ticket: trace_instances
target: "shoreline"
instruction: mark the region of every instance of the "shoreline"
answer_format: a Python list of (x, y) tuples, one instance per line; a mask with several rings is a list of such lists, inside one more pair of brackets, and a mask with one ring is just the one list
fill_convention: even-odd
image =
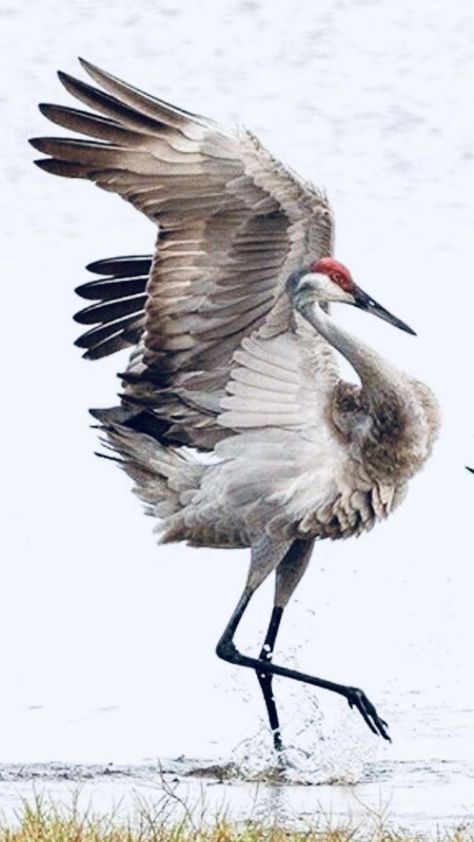
[(474, 809), (472, 805), (472, 776), (467, 776), (465, 790), (459, 791), (459, 776), (453, 783), (451, 764), (447, 764), (442, 779), (438, 770), (428, 786), (425, 769), (414, 763), (409, 776), (404, 769), (404, 785), (391, 778), (390, 770), (374, 779), (351, 783), (332, 779), (317, 783), (290, 780), (277, 775), (272, 767), (252, 779), (232, 763), (218, 763), (179, 758), (155, 763), (137, 765), (44, 763), (46, 764), (0, 764), (0, 814), (4, 828), (17, 826), (25, 810), (35, 811), (41, 803), (59, 815), (74, 813), (110, 817), (119, 822), (128, 823), (143, 812), (159, 817), (162, 830), (187, 821), (191, 815), (211, 824), (224, 815), (235, 829), (250, 819), (254, 824), (300, 834), (321, 817), (333, 830), (350, 824), (351, 829), (375, 820), (392, 834), (400, 834), (400, 828), (410, 828), (410, 833), (429, 838), (439, 837), (439, 828), (448, 828), (453, 835), (462, 826), (474, 828)]

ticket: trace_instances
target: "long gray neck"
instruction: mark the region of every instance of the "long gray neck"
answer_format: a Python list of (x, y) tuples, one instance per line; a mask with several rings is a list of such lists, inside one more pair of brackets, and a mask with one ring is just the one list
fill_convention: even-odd
[[(438, 413), (435, 399), (428, 389), (397, 370), (365, 345), (334, 323), (314, 301), (295, 296), (293, 300), (299, 312), (318, 332), (321, 336), (344, 356), (357, 372), (361, 380), (366, 409), (371, 421), (359, 434), (355, 425), (353, 440), (359, 442), (359, 462), (368, 477), (382, 484), (400, 487), (419, 469), (429, 455), (438, 427)], [(333, 418), (336, 423), (342, 418), (336, 402)]]
[(385, 360), (377, 354), (370, 348), (334, 323), (314, 301), (295, 300), (296, 308), (315, 329), (327, 340), (329, 344), (341, 353), (358, 373), (365, 391), (371, 396), (375, 397), (380, 392), (386, 393), (391, 392), (399, 393), (403, 387), (403, 376)]

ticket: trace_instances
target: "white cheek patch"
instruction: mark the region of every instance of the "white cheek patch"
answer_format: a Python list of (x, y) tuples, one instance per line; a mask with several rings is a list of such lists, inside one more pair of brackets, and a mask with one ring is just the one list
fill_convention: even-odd
[(325, 275), (319, 274), (318, 276), (318, 283), (320, 298), (329, 302), (346, 302), (351, 300), (351, 296), (345, 291), (335, 282)]
[(306, 292), (315, 294), (319, 302), (349, 303), (353, 303), (353, 295), (345, 290), (323, 273), (307, 273), (298, 278), (295, 272), (294, 276), (290, 276), (291, 281), (287, 283), (287, 290), (291, 293), (291, 282), (296, 288), (296, 293), (302, 293)]
[(345, 290), (336, 283), (332, 281), (329, 281), (330, 287), (330, 291), (328, 295), (328, 300), (336, 302), (347, 303), (353, 303), (354, 298), (353, 294), (349, 291)]

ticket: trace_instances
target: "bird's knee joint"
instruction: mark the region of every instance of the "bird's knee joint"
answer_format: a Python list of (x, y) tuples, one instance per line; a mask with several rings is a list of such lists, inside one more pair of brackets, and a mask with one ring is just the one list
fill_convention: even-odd
[(226, 661), (233, 663), (239, 663), (241, 659), (240, 654), (232, 641), (224, 640), (220, 640), (216, 648), (216, 653), (218, 657)]

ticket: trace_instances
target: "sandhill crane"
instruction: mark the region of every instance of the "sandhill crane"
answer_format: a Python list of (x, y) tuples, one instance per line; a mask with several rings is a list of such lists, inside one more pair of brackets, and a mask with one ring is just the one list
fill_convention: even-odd
[[(107, 276), (80, 286), (79, 295), (95, 302), (75, 316), (80, 323), (95, 325), (76, 342), (90, 360), (133, 347), (124, 379), (120, 407), (94, 411), (120, 464), (136, 483), (136, 491), (162, 526), (162, 542), (183, 541), (194, 547), (251, 548), (250, 568), (243, 592), (217, 646), (218, 657), (257, 671), (277, 752), (283, 747), (272, 683), (275, 674), (336, 692), (357, 708), (371, 731), (389, 740), (386, 724), (363, 691), (278, 665), (271, 660), (283, 612), (307, 566), (316, 540), (357, 536), (388, 515), (404, 497), (407, 483), (428, 458), (439, 426), (436, 399), (425, 385), (402, 373), (340, 327), (329, 317), (330, 302), (347, 303), (410, 333), (414, 332), (358, 288), (346, 267), (333, 258), (333, 217), (326, 195), (277, 162), (247, 130), (227, 134), (217, 124), (145, 94), (84, 61), (82, 65), (99, 89), (60, 72), (66, 90), (93, 110), (87, 112), (55, 105), (40, 105), (43, 114), (57, 124), (95, 140), (47, 138), (31, 140), (34, 147), (49, 156), (35, 162), (45, 171), (63, 176), (89, 179), (104, 189), (120, 194), (159, 226), (154, 256), (117, 257), (90, 264), (89, 270)], [(233, 637), (254, 591), (274, 571), (276, 582), (271, 620), (258, 658), (238, 652)], [(360, 379), (359, 387), (339, 377), (333, 347), (347, 359)], [(215, 461), (199, 458), (200, 453), (213, 452)]]

